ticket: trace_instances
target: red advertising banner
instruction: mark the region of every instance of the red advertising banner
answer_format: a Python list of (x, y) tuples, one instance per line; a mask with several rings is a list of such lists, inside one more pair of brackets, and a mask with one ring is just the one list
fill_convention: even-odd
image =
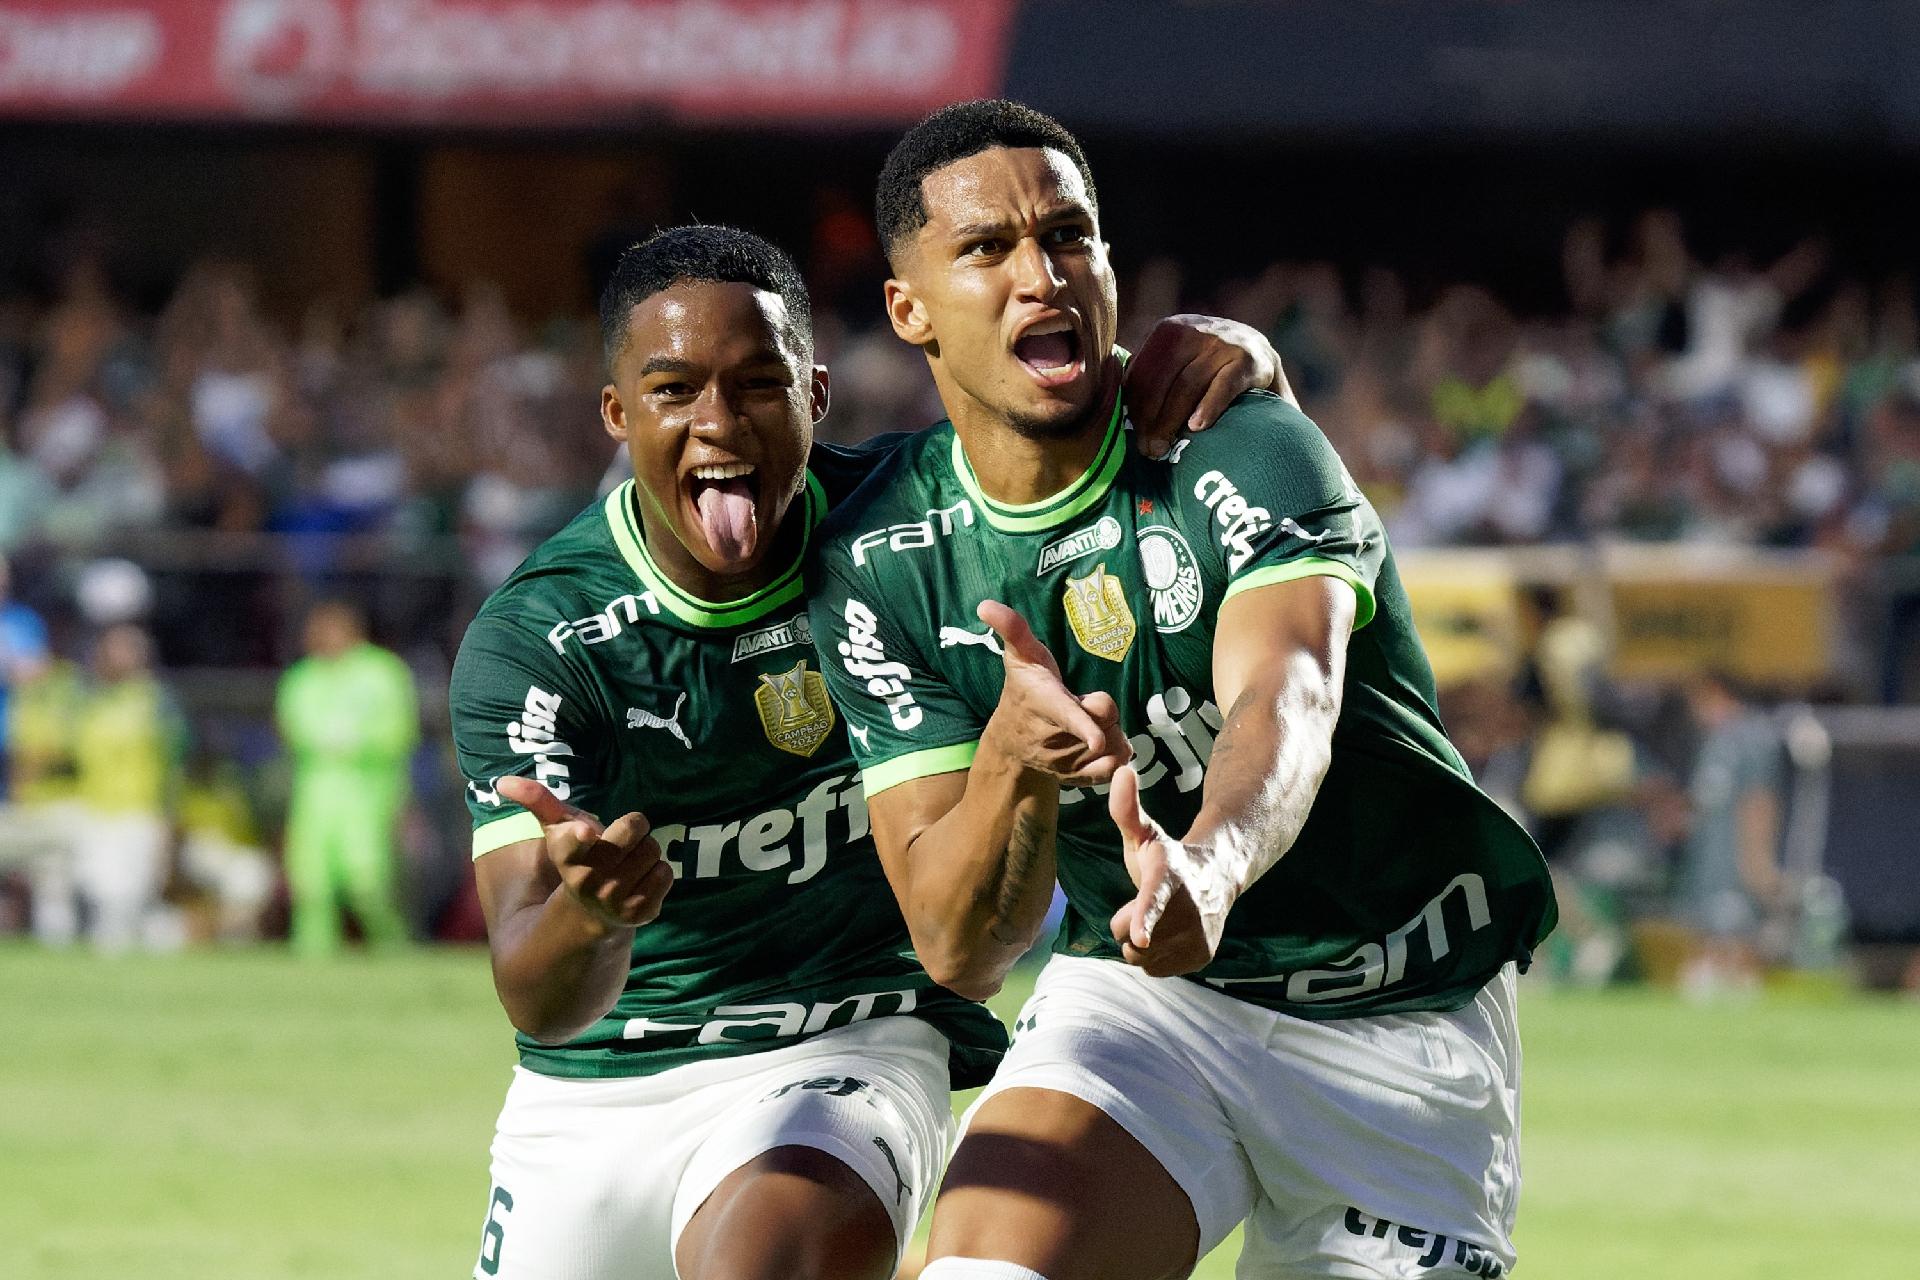
[(1015, 0), (0, 0), (0, 118), (105, 118), (125, 120), (262, 120), (527, 126), (612, 124), (663, 113), (683, 118), (907, 120), (952, 100), (991, 95), (999, 89)]

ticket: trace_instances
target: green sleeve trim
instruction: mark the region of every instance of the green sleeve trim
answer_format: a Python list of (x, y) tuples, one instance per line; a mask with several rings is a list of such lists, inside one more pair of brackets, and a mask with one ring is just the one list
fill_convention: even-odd
[(1222, 599), (1222, 604), (1245, 591), (1313, 576), (1331, 576), (1347, 582), (1357, 594), (1357, 607), (1354, 627), (1356, 631), (1366, 626), (1374, 617), (1376, 606), (1372, 588), (1354, 569), (1343, 563), (1319, 557), (1307, 557), (1283, 564), (1260, 567), (1244, 574), (1232, 581)]
[(544, 834), (542, 824), (531, 812), (523, 811), (485, 823), (475, 829), (472, 836), (472, 857), (476, 860), (482, 855), (507, 845), (529, 839), (541, 838)]
[(910, 753), (868, 766), (863, 771), (863, 789), (868, 798), (908, 781), (969, 768), (978, 750), (978, 742), (974, 741)]

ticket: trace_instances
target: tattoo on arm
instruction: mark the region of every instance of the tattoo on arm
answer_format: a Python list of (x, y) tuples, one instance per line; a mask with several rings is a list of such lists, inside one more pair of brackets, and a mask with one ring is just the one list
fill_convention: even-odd
[(1004, 945), (1016, 945), (1022, 941), (1012, 923), (1032, 875), (1034, 864), (1053, 836), (1047, 827), (1029, 814), (1021, 813), (1016, 816), (996, 894), (994, 921), (988, 932), (994, 941)]

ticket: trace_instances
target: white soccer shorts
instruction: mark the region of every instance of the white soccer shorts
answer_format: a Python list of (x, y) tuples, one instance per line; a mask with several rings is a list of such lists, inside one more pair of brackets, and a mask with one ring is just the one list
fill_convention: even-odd
[(492, 1188), (474, 1280), (630, 1280), (677, 1276), (672, 1250), (688, 1221), (718, 1185), (740, 1166), (779, 1146), (807, 1146), (826, 1152), (856, 1171), (886, 1206), (903, 1250), (940, 1174), (951, 1129), (947, 1040), (918, 1018), (886, 1017), (830, 1031), (788, 1047), (678, 1067), (651, 1076), (598, 1080), (560, 1079), (516, 1068), (492, 1145)]
[(1031, 1087), (1062, 1091), (1099, 1107), (1145, 1147), (1190, 1196), (1198, 1221), (1203, 1256), (1244, 1220), (1248, 1231), (1237, 1274), (1244, 1280), (1339, 1277), (1375, 1280), (1506, 1275), (1515, 1263), (1511, 1239), (1520, 1182), (1518, 1143), (1520, 1055), (1511, 964), (1460, 1011), (1309, 1021), (1267, 1011), (1186, 979), (1158, 979), (1116, 961), (1054, 956), (1020, 1016), (1012, 1050), (972, 1110), (1004, 1089)]

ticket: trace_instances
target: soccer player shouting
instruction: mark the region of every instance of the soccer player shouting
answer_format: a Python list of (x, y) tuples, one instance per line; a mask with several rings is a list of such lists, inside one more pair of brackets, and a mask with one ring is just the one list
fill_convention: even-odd
[(899, 142), (884, 168), (877, 201), (894, 331), (924, 351), (950, 419), (898, 447), (817, 538), (813, 628), (862, 765), (875, 838), (920, 956), (937, 982), (975, 996), (991, 992), (1035, 932), (1056, 875), (1069, 900), (1068, 919), (1004, 1062), (969, 1118), (935, 1211), (926, 1280), (1146, 1280), (1182, 1276), (1238, 1222), (1248, 1222), (1242, 1276), (1499, 1275), (1513, 1264), (1519, 1070), (1513, 976), (1554, 920), (1546, 869), (1525, 833), (1476, 788), (1437, 720), (1433, 684), (1379, 520), (1317, 428), (1277, 396), (1243, 395), (1213, 429), (1152, 460), (1130, 451), (1113, 336), (1117, 303), (1090, 172), (1077, 142), (1053, 120), (1012, 103), (979, 101), (939, 111)]
[[(807, 623), (801, 564), (823, 513), (888, 451), (810, 448), (813, 424), (827, 409), (827, 372), (813, 363), (808, 294), (791, 261), (764, 240), (724, 227), (687, 227), (660, 234), (622, 257), (601, 305), (610, 384), (602, 394), (605, 427), (630, 453), (634, 476), (540, 547), (484, 605), (462, 643), (451, 686), (454, 732), (475, 826), (473, 846), (499, 996), (519, 1034), (520, 1064), (499, 1120), (477, 1277), (522, 1280), (881, 1278), (891, 1274), (945, 1152), (950, 1086), (982, 1083), (1005, 1047), (1005, 1031), (986, 1009), (932, 982), (917, 962), (876, 858), (847, 734), (825, 694)], [(1278, 374), (1270, 348), (1251, 331), (1190, 317), (1155, 331), (1152, 387), (1174, 417)]]

